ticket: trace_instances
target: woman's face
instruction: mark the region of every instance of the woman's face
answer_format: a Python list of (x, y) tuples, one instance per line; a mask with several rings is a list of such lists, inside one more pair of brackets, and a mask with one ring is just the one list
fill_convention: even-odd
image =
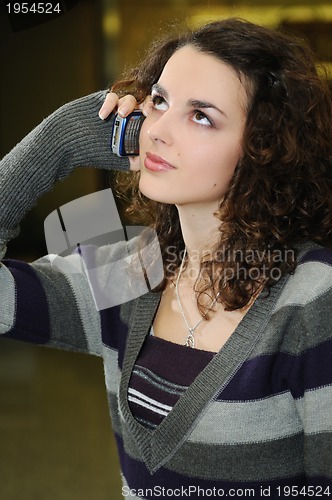
[(152, 89), (153, 108), (143, 124), (140, 136), (140, 191), (150, 199), (169, 204), (202, 206), (209, 205), (215, 209), (225, 192), (241, 155), (241, 143), (244, 129), (247, 100), (246, 92), (235, 71), (212, 55), (200, 52), (192, 46), (188, 45), (176, 51), (166, 64), (158, 82)]

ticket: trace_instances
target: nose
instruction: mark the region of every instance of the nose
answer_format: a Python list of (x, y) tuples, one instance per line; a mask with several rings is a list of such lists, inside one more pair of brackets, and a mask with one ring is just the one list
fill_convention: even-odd
[(172, 143), (173, 139), (174, 127), (175, 123), (170, 110), (168, 110), (163, 112), (162, 114), (155, 118), (148, 128), (147, 133), (149, 137), (152, 142), (160, 142), (168, 145)]

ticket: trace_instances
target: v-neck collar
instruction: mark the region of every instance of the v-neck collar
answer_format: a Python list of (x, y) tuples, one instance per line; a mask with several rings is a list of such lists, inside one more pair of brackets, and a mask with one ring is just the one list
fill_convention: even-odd
[(248, 357), (264, 331), (269, 320), (275, 303), (283, 287), (289, 276), (285, 276), (270, 290), (268, 297), (260, 296), (248, 311), (230, 337), (220, 350), (197, 377), (180, 398), (170, 412), (155, 430), (148, 429), (142, 425), (135, 419), (130, 410), (127, 397), (130, 378), (133, 368), (146, 337), (149, 333), (160, 300), (161, 294), (149, 293), (139, 298), (136, 303), (132, 324), (128, 337), (122, 372), (119, 397), (120, 401), (120, 410), (128, 428), (140, 449), (143, 458), (151, 473), (156, 471), (170, 459), (189, 434), (209, 402), (226, 386)]

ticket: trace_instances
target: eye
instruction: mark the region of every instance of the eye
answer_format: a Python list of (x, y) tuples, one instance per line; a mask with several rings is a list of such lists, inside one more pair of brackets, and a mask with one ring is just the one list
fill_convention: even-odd
[(163, 111), (167, 109), (167, 104), (165, 100), (162, 96), (155, 94), (156, 95), (152, 95), (152, 102), (155, 109), (159, 110), (163, 110)]
[(195, 110), (193, 113), (193, 121), (201, 125), (208, 126), (213, 126), (213, 124), (211, 120), (202, 112), (199, 110)]

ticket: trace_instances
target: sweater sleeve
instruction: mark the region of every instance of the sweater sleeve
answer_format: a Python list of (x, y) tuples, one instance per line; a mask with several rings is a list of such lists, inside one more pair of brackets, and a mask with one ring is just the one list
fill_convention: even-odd
[(63, 258), (57, 257), (62, 262), (61, 269), (51, 264), (48, 255), (31, 264), (13, 260), (4, 260), (0, 265), (1, 300), (0, 305), (0, 337), (4, 337), (31, 343), (60, 349), (97, 355), (102, 355), (101, 325), (100, 314), (95, 306), (94, 301), (86, 274), (82, 270), (82, 263), (79, 255), (74, 255)]
[[(323, 249), (313, 253), (301, 267), (301, 272), (306, 281), (311, 283), (310, 289), (302, 287), (301, 294), (297, 300), (302, 302), (301, 313), (298, 319), (298, 354), (293, 365), (295, 403), (304, 431), (303, 445), (304, 451), (304, 466), (308, 483), (317, 488), (329, 487), (332, 494), (332, 306), (332, 252)], [(322, 491), (320, 496), (324, 496)]]
[(103, 354), (103, 341), (110, 336), (116, 338), (121, 329), (119, 317), (122, 304), (130, 304), (137, 298), (149, 292), (148, 284), (153, 288), (163, 280), (163, 270), (161, 258), (157, 259), (159, 244), (154, 232), (144, 231), (144, 235), (100, 246), (88, 244), (66, 257), (53, 254), (41, 258), (31, 264), (13, 260), (5, 260), (0, 263), (0, 288), (1, 292), (0, 311), (0, 335), (14, 339), (52, 347), (98, 355)]
[(33, 207), (41, 195), (50, 190), (57, 181), (63, 179), (71, 173), (75, 167), (82, 166), (124, 170), (129, 168), (129, 162), (127, 158), (120, 158), (111, 153), (109, 145), (114, 115), (108, 120), (102, 121), (97, 114), (106, 95), (104, 90), (87, 96), (66, 104), (45, 119), (5, 156), (0, 163), (0, 251), (4, 252), (6, 242), (17, 235), (19, 231), (19, 224), (25, 213)]

